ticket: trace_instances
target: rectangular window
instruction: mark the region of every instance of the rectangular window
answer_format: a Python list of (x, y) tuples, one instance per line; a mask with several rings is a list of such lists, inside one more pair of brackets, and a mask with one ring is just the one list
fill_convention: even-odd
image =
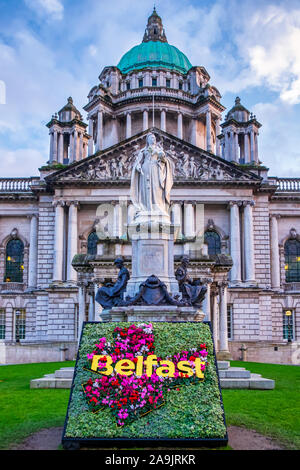
[(169, 88), (171, 87), (171, 80), (170, 79), (166, 79), (166, 87)]
[(126, 84), (127, 90), (130, 90), (130, 82), (127, 82)]
[(14, 310), (15, 318), (15, 337), (16, 341), (18, 341), (22, 339), (25, 339), (26, 335), (26, 310), (24, 309), (16, 309)]
[(183, 88), (183, 83), (181, 82), (179, 82), (179, 90), (182, 90)]
[(142, 78), (138, 80), (138, 84), (139, 88), (142, 88), (143, 86), (143, 78)]
[(6, 319), (6, 313), (5, 309), (0, 309), (0, 339), (5, 339)]
[(231, 340), (233, 339), (233, 305), (231, 304), (227, 304), (227, 323), (228, 339)]
[(155, 87), (157, 86), (157, 78), (152, 78), (152, 86)]
[(294, 311), (292, 310), (284, 310), (283, 315), (283, 339), (289, 341), (289, 342), (294, 340), (295, 339), (294, 328)]

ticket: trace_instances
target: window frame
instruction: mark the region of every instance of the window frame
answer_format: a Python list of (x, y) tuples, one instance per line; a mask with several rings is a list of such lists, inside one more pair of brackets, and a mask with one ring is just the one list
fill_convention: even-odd
[[(221, 237), (219, 233), (214, 229), (210, 230), (211, 229), (207, 229), (204, 233), (204, 243), (206, 243), (208, 247), (208, 254), (211, 255), (216, 255), (221, 253)], [(215, 239), (218, 237), (217, 239), (218, 241), (215, 240), (214, 244), (214, 251), (213, 253), (209, 251), (210, 247), (211, 246), (207, 243), (206, 242), (206, 234), (208, 233), (212, 233), (216, 235)]]
[[(295, 283), (300, 282), (300, 241), (295, 238), (289, 238), (284, 244), (284, 258), (285, 278), (285, 282), (290, 284), (291, 283)], [(291, 252), (287, 254), (288, 246), (291, 246), (292, 244), (296, 246), (296, 253), (293, 255)], [(294, 262), (292, 259), (295, 255), (296, 259)], [(295, 265), (295, 267), (289, 267), (289, 265)]]
[[(282, 326), (283, 330), (282, 336), (284, 341), (291, 342), (295, 341), (295, 309), (284, 309), (283, 312)], [(286, 312), (290, 312), (292, 314), (288, 315), (287, 316)], [(285, 332), (286, 329), (286, 334)], [(290, 334), (291, 331), (291, 336)]]
[(5, 340), (6, 336), (6, 309), (4, 308), (0, 308), (0, 340)]
[[(4, 282), (10, 283), (8, 282), (23, 283), (24, 281), (24, 256), (25, 252), (24, 248), (25, 248), (23, 241), (19, 238), (12, 238), (7, 242), (5, 250), (5, 263)], [(19, 242), (21, 249), (20, 253), (15, 255), (18, 261), (14, 262), (20, 266), (13, 266), (14, 261), (11, 261), (11, 256), (14, 254), (8, 250), (13, 242)]]

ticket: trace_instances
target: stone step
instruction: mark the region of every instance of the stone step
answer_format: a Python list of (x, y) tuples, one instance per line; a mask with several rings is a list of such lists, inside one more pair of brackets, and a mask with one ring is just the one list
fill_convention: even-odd
[(73, 367), (69, 367), (67, 368), (62, 368), (56, 371), (55, 372), (55, 378), (62, 379), (72, 379), (73, 377), (74, 372), (74, 368)]
[[(226, 370), (219, 370), (220, 384), (222, 389), (256, 389), (267, 390), (274, 389), (275, 385), (274, 380), (262, 378), (260, 374), (251, 373), (243, 368), (237, 367), (233, 367)], [(31, 380), (30, 384), (30, 388), (51, 389), (59, 388), (62, 389), (67, 389), (71, 388), (74, 368), (62, 368), (56, 371), (52, 374), (46, 374), (43, 378)]]
[(237, 378), (246, 379), (250, 378), (251, 373), (244, 368), (236, 367), (231, 367), (227, 370), (219, 370), (219, 375), (220, 379), (223, 378)]
[(230, 366), (230, 362), (228, 361), (217, 361), (217, 365), (219, 370), (225, 370), (229, 368)]
[(72, 382), (72, 378), (65, 379), (61, 378), (57, 378), (56, 379), (55, 374), (49, 374), (39, 379), (34, 379), (30, 381), (30, 388), (35, 389), (67, 389), (71, 388)]
[(250, 378), (220, 378), (220, 385), (222, 389), (251, 389), (270, 390), (275, 388), (275, 381), (270, 379), (261, 378), (260, 374), (250, 374)]

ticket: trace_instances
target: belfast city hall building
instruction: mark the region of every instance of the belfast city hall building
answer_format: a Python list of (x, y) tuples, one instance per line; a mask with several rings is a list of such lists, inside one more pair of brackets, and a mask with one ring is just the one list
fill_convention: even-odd
[[(171, 193), (171, 220), (175, 227), (174, 266), (178, 267), (184, 255), (189, 257), (188, 275), (207, 284), (207, 292), (203, 307), (207, 320), (211, 321), (216, 349), (220, 357), (278, 363), (295, 363), (300, 339), (300, 179), (270, 176), (259, 149), (260, 122), (242, 103), (238, 96), (226, 115), (219, 90), (211, 84), (209, 74), (203, 66), (193, 66), (184, 53), (168, 43), (161, 19), (155, 9), (148, 20), (142, 42), (128, 51), (116, 65), (104, 67), (97, 84), (91, 89), (85, 107), (86, 121), (70, 97), (63, 108), (53, 115), (48, 124), (50, 138), (48, 158), (36, 177), (20, 178), (0, 178), (0, 363), (55, 361), (75, 358), (82, 321), (101, 321), (101, 306), (94, 300), (98, 287), (115, 280), (118, 274), (114, 264), (114, 259), (122, 257), (127, 268), (131, 270), (131, 238), (128, 228), (135, 215), (130, 196), (130, 182), (132, 166), (150, 131), (173, 164), (174, 182)], [(161, 261), (159, 252), (149, 253), (150, 275), (155, 273), (155, 265)]]

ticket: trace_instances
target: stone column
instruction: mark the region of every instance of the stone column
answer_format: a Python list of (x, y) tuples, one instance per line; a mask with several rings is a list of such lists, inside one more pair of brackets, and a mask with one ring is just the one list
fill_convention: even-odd
[(244, 135), (244, 157), (245, 163), (249, 163), (250, 161), (249, 143), (249, 134), (246, 132)]
[(184, 206), (184, 233), (185, 237), (190, 238), (194, 237), (195, 235), (195, 222), (194, 211), (194, 207), (193, 203), (185, 203)]
[(210, 152), (212, 151), (211, 138), (211, 111), (209, 110), (207, 110), (206, 115), (206, 149), (209, 153)]
[(58, 154), (58, 133), (55, 129), (53, 135), (53, 161), (57, 162)]
[(93, 285), (92, 284), (89, 288), (89, 304), (88, 317), (88, 321), (95, 321), (95, 286)]
[(218, 139), (218, 137), (221, 133), (220, 122), (220, 118), (217, 118), (216, 123), (216, 154), (219, 156), (221, 156), (221, 150), (220, 139)]
[(74, 136), (72, 132), (70, 135), (69, 152), (69, 163), (72, 163), (74, 160)]
[(78, 236), (77, 219), (77, 209), (79, 204), (78, 201), (72, 201), (69, 206), (68, 225), (68, 239), (67, 262), (67, 280), (72, 281), (77, 281), (77, 273), (72, 266), (72, 262), (73, 258), (77, 253)]
[(178, 226), (177, 237), (181, 238), (182, 236), (182, 232), (181, 215), (182, 211), (181, 210), (181, 203), (178, 203), (174, 202), (172, 206), (173, 217), (173, 221), (174, 225)]
[(30, 230), (30, 237), (29, 256), (28, 279), (28, 287), (29, 289), (37, 287), (37, 266), (38, 244), (38, 217), (34, 213), (31, 217)]
[(258, 161), (258, 135), (259, 134), (255, 133), (254, 144), (255, 146), (254, 157), (256, 164)]
[(78, 156), (77, 160), (80, 160), (84, 158), (83, 153), (84, 155), (83, 148), (83, 132), (80, 133), (79, 142), (79, 149)]
[(89, 125), (88, 132), (90, 136), (88, 144), (88, 154), (89, 156), (93, 154), (93, 150), (94, 146), (93, 141), (93, 120), (90, 116), (89, 121)]
[(251, 130), (250, 135), (250, 153), (251, 163), (255, 161), (255, 145), (254, 132), (255, 131)]
[(99, 110), (97, 114), (97, 139), (96, 150), (98, 151), (103, 149), (103, 111), (101, 110)]
[(114, 207), (113, 227), (113, 236), (116, 237), (121, 237), (122, 235), (122, 213), (120, 204), (113, 201), (112, 203)]
[(213, 334), (215, 349), (217, 353), (218, 350), (218, 341), (219, 337), (218, 320), (218, 307), (217, 296), (217, 292), (213, 290), (212, 293), (212, 297), (211, 301), (212, 305), (212, 322)]
[(64, 201), (55, 201), (53, 205), (55, 206), (55, 221), (54, 244), (54, 250), (53, 257), (54, 261), (53, 268), (53, 281), (63, 281), (63, 257), (64, 235)]
[(130, 138), (132, 135), (132, 129), (131, 114), (132, 113), (128, 112), (126, 114), (126, 139)]
[(271, 283), (273, 289), (280, 289), (280, 260), (279, 251), (278, 228), (278, 220), (281, 216), (273, 213), (270, 217), (270, 227), (271, 249)]
[(196, 146), (197, 146), (197, 119), (193, 118), (191, 120), (191, 143)]
[(235, 133), (234, 136), (234, 158), (235, 162), (239, 163), (239, 148), (238, 137), (238, 133)]
[(49, 163), (52, 163), (53, 162), (53, 158), (54, 142), (54, 136), (53, 132), (50, 132), (50, 144), (49, 159)]
[(228, 132), (226, 130), (225, 133), (225, 158), (228, 162), (230, 159), (230, 136)]
[(166, 111), (167, 110), (163, 109), (161, 111), (161, 129), (162, 131), (166, 131)]
[(254, 205), (254, 201), (247, 201), (243, 204), (245, 205), (244, 210), (244, 248), (245, 270), (245, 282), (255, 282), (255, 264), (254, 245), (253, 222), (253, 213), (252, 208)]
[(240, 232), (240, 225), (239, 206), (237, 201), (232, 201), (229, 203), (230, 211), (230, 251), (233, 262), (233, 265), (231, 271), (231, 282), (236, 283), (241, 282), (241, 255)]
[(73, 160), (74, 162), (78, 160), (78, 132), (76, 128), (74, 131), (73, 149)]
[(219, 321), (219, 348), (218, 359), (229, 359), (230, 355), (228, 345), (228, 336), (227, 313), (227, 282), (220, 282), (218, 288), (219, 286), (219, 310), (220, 314)]
[(149, 128), (148, 115), (148, 110), (144, 110), (143, 113), (143, 131), (147, 130)]
[(58, 136), (58, 163), (63, 163), (63, 147), (64, 135), (61, 131)]
[(85, 320), (85, 305), (86, 287), (84, 282), (80, 282), (78, 286), (78, 339), (78, 343), (79, 343), (81, 335), (82, 325)]
[(212, 279), (207, 279), (206, 282), (207, 291), (206, 294), (203, 304), (203, 312), (205, 313), (205, 317), (204, 320), (207, 321), (211, 321), (211, 285)]
[(183, 139), (183, 118), (182, 113), (178, 112), (177, 119), (177, 136), (179, 139)]

